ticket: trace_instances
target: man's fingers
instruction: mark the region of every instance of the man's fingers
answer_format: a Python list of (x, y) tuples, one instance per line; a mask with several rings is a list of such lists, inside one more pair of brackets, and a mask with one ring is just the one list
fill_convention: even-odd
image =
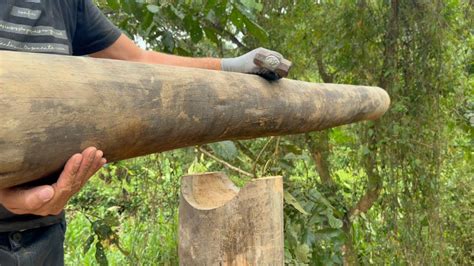
[(75, 154), (68, 160), (65, 166), (62, 174), (66, 175), (70, 177), (75, 177), (77, 174), (79, 170), (81, 165), (84, 158), (82, 154)]
[(90, 167), (89, 171), (86, 176), (88, 178), (82, 181), (84, 183), (100, 169), (104, 164), (102, 161), (103, 157), (103, 152), (100, 150), (99, 149), (96, 153), (93, 163), (92, 167)]
[(87, 149), (81, 154), (76, 154), (71, 157), (66, 164), (63, 171), (60, 176), (56, 184), (53, 185), (59, 197), (63, 200), (68, 200), (70, 196), (76, 192), (81, 186), (80, 176), (84, 164), (88, 165), (87, 164), (85, 156), (90, 155), (91, 152), (95, 152), (95, 149)]
[(49, 214), (54, 214), (60, 212), (64, 207), (67, 203), (71, 196), (75, 194), (82, 186), (81, 175), (83, 175), (84, 169), (90, 167), (89, 158), (95, 156), (96, 148), (88, 148), (81, 154), (76, 154), (71, 157), (67, 162), (61, 175), (56, 183), (52, 185), (55, 191), (55, 196), (54, 198), (42, 211)]
[[(63, 196), (68, 198), (78, 191), (88, 179), (89, 171), (97, 171), (94, 169), (96, 166), (97, 149), (93, 147), (89, 147), (82, 152), (82, 154), (76, 154), (67, 162), (65, 167), (57, 183), (54, 187), (58, 190), (57, 192)], [(100, 159), (98, 159), (98, 160), (100, 164)]]
[(28, 213), (37, 214), (36, 211), (48, 203), (54, 197), (55, 191), (51, 186), (45, 185), (46, 186), (41, 186), (30, 189), (10, 189), (6, 190), (2, 193), (5, 198), (3, 200), (3, 205), (12, 212), (16, 214), (26, 214)]
[(57, 186), (54, 186), (59, 190), (58, 192), (65, 190), (69, 190), (71, 188), (78, 173), (83, 160), (84, 159), (82, 154), (75, 154), (68, 160), (57, 182)]
[(87, 179), (87, 176), (91, 168), (93, 167), (97, 151), (97, 149), (93, 147), (90, 147), (83, 151), (82, 156), (83, 154), (83, 160), (80, 167), (79, 171), (76, 177), (76, 181), (75, 184), (82, 184), (84, 179)]

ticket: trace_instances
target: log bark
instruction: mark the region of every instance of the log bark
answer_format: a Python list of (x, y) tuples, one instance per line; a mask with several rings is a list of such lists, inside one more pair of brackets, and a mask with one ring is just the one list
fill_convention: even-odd
[(284, 265), (283, 210), (283, 183), (281, 177), (270, 177), (253, 180), (240, 190), (222, 173), (207, 173), (206, 174), (194, 175), (183, 177), (179, 214), (179, 251), (180, 265)]
[(286, 79), (270, 83), (257, 76), (233, 73), (90, 58), (0, 51), (0, 189), (32, 181), (59, 171), (70, 156), (89, 146), (94, 146), (102, 150), (109, 162), (189, 146), (224, 140), (245, 139), (267, 136), (293, 134), (314, 131), (363, 120), (379, 118), (388, 108), (390, 100), (386, 92), (376, 87), (310, 83)]

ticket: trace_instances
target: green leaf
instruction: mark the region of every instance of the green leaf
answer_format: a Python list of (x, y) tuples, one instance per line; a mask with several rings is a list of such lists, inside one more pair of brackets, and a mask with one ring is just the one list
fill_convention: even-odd
[(319, 215), (316, 215), (312, 216), (308, 223), (310, 225), (321, 224), (325, 221), (324, 216)]
[(206, 13), (210, 11), (212, 7), (214, 7), (217, 3), (216, 4), (217, 0), (208, 0), (206, 3), (204, 10)]
[[(118, 24), (118, 25), (120, 29), (124, 29), (128, 26), (129, 22), (129, 18), (128, 17), (124, 19)], [(130, 38), (132, 36), (130, 36), (129, 32), (125, 31), (124, 33)], [(131, 38), (132, 40), (133, 38), (133, 37)]]
[(105, 224), (111, 227), (116, 227), (120, 225), (120, 220), (119, 215), (117, 210), (121, 207), (115, 206), (108, 208), (106, 215), (103, 220)]
[(119, 0), (107, 0), (107, 3), (110, 8), (115, 11), (116, 11), (120, 8), (120, 4)]
[(328, 220), (329, 224), (331, 227), (332, 228), (337, 229), (342, 228), (343, 224), (343, 222), (339, 219), (338, 219), (331, 215), (328, 215)]
[(250, 9), (253, 9), (259, 12), (263, 10), (263, 5), (254, 0), (241, 0), (240, 2), (246, 7)]
[(174, 38), (171, 32), (167, 31), (162, 34), (162, 41), (164, 48), (165, 52), (172, 53), (175, 47), (175, 43)]
[(296, 248), (295, 253), (297, 260), (304, 263), (309, 263), (310, 249), (308, 245), (306, 244), (301, 244)]
[(141, 29), (148, 32), (144, 35), (147, 36), (151, 35), (150, 34), (149, 29), (150, 31), (150, 26), (152, 25), (153, 21), (154, 14), (149, 12), (147, 12), (144, 17), (141, 23), (140, 24)]
[(129, 14), (133, 14), (135, 17), (140, 18), (141, 18), (141, 7), (138, 6), (138, 1), (134, 0), (124, 0), (122, 4), (124, 11)]
[(223, 141), (221, 142), (213, 143), (209, 145), (214, 152), (215, 153), (221, 158), (225, 159), (226, 160), (234, 160), (238, 155), (238, 150), (234, 143), (231, 141)]
[(243, 16), (244, 16), (240, 11), (239, 9), (234, 6), (230, 15), (230, 19), (235, 26), (241, 31), (245, 30), (244, 29), (244, 21)]
[(182, 11), (182, 10), (177, 9), (175, 6), (171, 5), (167, 7), (168, 13), (172, 15), (172, 19), (175, 19), (180, 18), (178, 19), (183, 20), (185, 16)]
[(200, 41), (203, 37), (203, 32), (198, 21), (194, 20), (194, 19), (191, 15), (187, 15), (183, 20), (185, 29), (190, 33), (191, 39), (194, 43), (196, 43)]
[(147, 10), (152, 13), (154, 14), (158, 12), (159, 12), (159, 7), (156, 5), (149, 4), (148, 6), (147, 4)]
[(99, 264), (101, 266), (109, 266), (108, 261), (102, 245), (100, 242), (97, 242), (96, 245), (96, 251), (95, 256), (96, 260)]
[(239, 9), (239, 13), (242, 15), (241, 18), (246, 27), (247, 31), (254, 36), (261, 42), (267, 42), (269, 37), (267, 32), (259, 25), (252, 19), (247, 15), (245, 11), (240, 8), (237, 5), (234, 7)]
[(99, 240), (104, 240), (109, 239), (109, 237), (113, 234), (113, 230), (112, 229), (109, 225), (105, 224), (104, 225), (104, 220), (102, 220), (94, 222), (93, 227), (93, 229), (96, 235), (98, 236)]
[(188, 171), (188, 174), (192, 174), (205, 172), (207, 171), (207, 167), (196, 159), (196, 160), (192, 161), (194, 162), (189, 166), (187, 173)]
[(215, 31), (215, 30), (208, 28), (204, 28), (204, 31), (207, 39), (211, 40), (213, 42), (217, 45), (219, 45), (219, 40), (216, 32)]
[(284, 198), (285, 202), (291, 205), (292, 206), (300, 212), (305, 215), (309, 215), (298, 201), (298, 200), (291, 195), (288, 191), (285, 191), (284, 194)]
[(299, 146), (292, 143), (284, 143), (280, 145), (283, 146), (281, 147), (288, 151), (294, 154), (295, 155), (302, 155), (302, 150)]
[(175, 50), (176, 54), (183, 56), (187, 56), (188, 57), (192, 56), (192, 53), (189, 51), (181, 47), (177, 47)]
[(225, 25), (227, 23), (227, 19), (228, 17), (226, 13), (227, 8), (228, 0), (221, 0), (223, 1), (219, 1), (219, 3), (215, 5), (214, 9), (213, 10), (215, 15), (213, 16), (223, 25)]
[(193, 28), (193, 31), (191, 31), (191, 40), (195, 43), (197, 43), (202, 40), (203, 36), (204, 36), (203, 33), (202, 29), (198, 26), (198, 27)]
[(331, 140), (335, 142), (337, 144), (342, 144), (347, 143), (353, 141), (352, 137), (350, 136), (348, 131), (341, 128), (335, 128), (330, 131), (330, 136)]
[(122, 5), (123, 9), (125, 12), (130, 14), (131, 12), (132, 14), (132, 6), (131, 2), (133, 1), (128, 0), (124, 0)]
[(86, 241), (83, 246), (83, 254), (85, 255), (89, 250), (95, 239), (94, 235), (90, 235), (88, 239)]
[(365, 146), (362, 146), (362, 155), (366, 156), (366, 155), (370, 154), (370, 150), (367, 145), (363, 145)]
[(269, 37), (267, 32), (260, 26), (252, 21), (247, 19), (248, 20), (244, 20), (247, 30), (253, 35), (260, 41), (263, 42), (267, 42)]
[(329, 239), (339, 237), (342, 233), (340, 229), (326, 228), (324, 229), (322, 229), (315, 232), (315, 237), (320, 240), (325, 239)]

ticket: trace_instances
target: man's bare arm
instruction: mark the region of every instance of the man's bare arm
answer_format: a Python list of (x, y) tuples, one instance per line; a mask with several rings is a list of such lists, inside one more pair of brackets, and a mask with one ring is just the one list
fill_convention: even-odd
[[(142, 49), (126, 36), (122, 34), (117, 41), (107, 48), (101, 51), (92, 54), (89, 56), (100, 58), (105, 58), (156, 64), (160, 64), (178, 66), (199, 68), (243, 73), (250, 74), (257, 74), (269, 80), (276, 80), (286, 76), (292, 63), (287, 60), (279, 53), (263, 48), (257, 48), (239, 57), (219, 59), (220, 58), (195, 58), (178, 56), (152, 51), (147, 51)], [(263, 56), (263, 55), (270, 56), (277, 65), (256, 65), (255, 61), (258, 55)], [(285, 67), (281, 69), (282, 63)]]
[(101, 51), (91, 54), (90, 56), (98, 58), (105, 58), (121, 60), (141, 62), (144, 63), (159, 64), (179, 66), (199, 68), (217, 70), (221, 70), (221, 59), (213, 58), (195, 58), (178, 56), (152, 51), (147, 51), (140, 48), (132, 41), (126, 35), (122, 34), (117, 41), (107, 48)]

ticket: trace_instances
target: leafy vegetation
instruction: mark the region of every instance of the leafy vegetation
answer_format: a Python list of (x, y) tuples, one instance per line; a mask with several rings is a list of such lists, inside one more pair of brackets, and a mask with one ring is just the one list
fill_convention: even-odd
[[(102, 0), (97, 3), (110, 18), (130, 36), (151, 49), (189, 56), (233, 56), (261, 46), (279, 51), (295, 63), (291, 78), (316, 82), (329, 82), (380, 86), (388, 91), (392, 99), (391, 109), (381, 120), (341, 127), (317, 133), (243, 141), (231, 141), (188, 148), (112, 164), (103, 169), (73, 201), (68, 208), (67, 263), (91, 265), (177, 265), (177, 216), (179, 177), (189, 172), (224, 171), (241, 186), (249, 177), (242, 172), (257, 176), (282, 175), (285, 179), (285, 258), (288, 265), (318, 265), (363, 264), (386, 265), (471, 265), (473, 258), (474, 240), (472, 236), (474, 195), (473, 154), (474, 99), (473, 10), (472, 1), (453, 0), (437, 1), (323, 1), (255, 0), (188, 1)], [(243, 171), (238, 172), (226, 167), (223, 162)]]

